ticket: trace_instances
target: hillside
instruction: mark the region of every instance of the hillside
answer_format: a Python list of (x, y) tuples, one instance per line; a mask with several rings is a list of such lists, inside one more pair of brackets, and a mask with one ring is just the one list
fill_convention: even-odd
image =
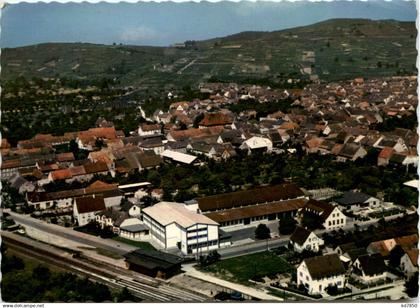
[(291, 76), (302, 78), (318, 78), (322, 80), (336, 80), (362, 76), (368, 77), (411, 73), (415, 72), (415, 64), (417, 53), (415, 46), (416, 32), (415, 22), (377, 21), (354, 19), (334, 19), (308, 26), (273, 32), (245, 32), (225, 37), (197, 42), (185, 48), (108, 45), (99, 45), (79, 43), (53, 43), (15, 48), (2, 49), (1, 65), (2, 65), (1, 77), (3, 81), (22, 76), (26, 78), (39, 77), (63, 77), (79, 79), (87, 81), (104, 77), (119, 80), (122, 85), (133, 85), (158, 90), (197, 84), (210, 78), (227, 81), (266, 80), (278, 82)]

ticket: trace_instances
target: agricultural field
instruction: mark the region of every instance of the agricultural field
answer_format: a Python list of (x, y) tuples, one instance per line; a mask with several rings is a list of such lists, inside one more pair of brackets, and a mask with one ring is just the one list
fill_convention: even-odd
[(110, 46), (78, 43), (50, 43), (2, 50), (2, 79), (11, 80), (19, 76), (29, 79), (33, 77), (64, 77), (88, 83), (91, 79), (111, 78), (121, 85), (129, 85), (154, 91), (175, 88), (181, 88), (187, 85), (192, 87), (211, 78), (224, 81), (254, 79), (265, 79), (280, 83), (291, 76), (300, 78), (324, 81), (349, 79), (358, 76), (373, 77), (416, 73), (415, 63), (417, 53), (415, 48), (416, 30), (414, 22), (378, 21), (351, 19), (335, 19), (308, 26), (273, 32), (245, 32), (230, 36), (203, 41), (194, 42), (184, 48), (114, 45)]

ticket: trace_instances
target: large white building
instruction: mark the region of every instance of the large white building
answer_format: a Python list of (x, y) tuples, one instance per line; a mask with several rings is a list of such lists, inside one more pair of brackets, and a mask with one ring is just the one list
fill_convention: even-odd
[(160, 202), (143, 210), (143, 220), (146, 226), (149, 228), (151, 240), (164, 249), (178, 248), (185, 254), (198, 253), (204, 253), (210, 250), (218, 249), (219, 245), (219, 224), (205, 216), (191, 211), (186, 208), (184, 204), (171, 202)]
[(317, 256), (303, 260), (297, 269), (297, 284), (302, 285), (307, 289), (309, 294), (318, 294), (325, 295), (327, 287), (336, 286), (339, 290), (345, 287), (345, 269), (339, 258), (338, 254), (331, 254), (329, 255)]

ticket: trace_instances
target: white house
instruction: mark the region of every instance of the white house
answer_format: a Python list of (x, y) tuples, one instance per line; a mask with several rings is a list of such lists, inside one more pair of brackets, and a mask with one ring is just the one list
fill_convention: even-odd
[(250, 153), (254, 151), (258, 151), (271, 152), (273, 148), (273, 145), (271, 140), (267, 138), (254, 136), (243, 142), (241, 146), (240, 145), (240, 149), (245, 150), (247, 150), (249, 155)]
[(406, 251), (406, 252), (402, 257), (400, 261), (400, 265), (401, 269), (405, 274), (407, 277), (411, 277), (414, 273), (418, 272), (418, 259), (419, 251), (417, 248), (413, 248)]
[(87, 196), (76, 198), (74, 202), (73, 211), (73, 215), (75, 220), (80, 227), (87, 224), (91, 221), (95, 221), (95, 216), (98, 212), (105, 211), (106, 207), (105, 208), (105, 203), (103, 197), (99, 196), (91, 195), (93, 196)]
[(171, 202), (161, 202), (149, 207), (143, 209), (143, 221), (150, 231), (151, 240), (164, 249), (177, 248), (185, 254), (189, 254), (197, 252), (205, 252), (219, 247), (219, 224), (201, 214), (195, 213), (185, 208), (184, 204)]
[(328, 254), (330, 255), (317, 256), (303, 260), (297, 269), (297, 284), (302, 285), (307, 289), (309, 294), (325, 294), (326, 290), (329, 286), (337, 286), (337, 288), (341, 289), (345, 287), (345, 269), (337, 254)]
[(352, 266), (352, 276), (361, 282), (361, 283), (368, 284), (374, 283), (385, 279), (387, 276), (386, 266), (383, 259), (379, 253), (374, 255), (365, 255), (358, 257)]
[(342, 213), (338, 207), (325, 202), (319, 201), (312, 199), (310, 199), (306, 205), (304, 210), (315, 214), (319, 216), (323, 226), (326, 230), (330, 230), (343, 228), (346, 224), (347, 217)]
[(314, 233), (304, 228), (298, 226), (293, 233), (290, 238), (290, 242), (293, 246), (293, 249), (297, 252), (301, 253), (304, 250), (309, 250), (314, 252), (318, 252), (320, 248), (324, 243), (325, 242)]

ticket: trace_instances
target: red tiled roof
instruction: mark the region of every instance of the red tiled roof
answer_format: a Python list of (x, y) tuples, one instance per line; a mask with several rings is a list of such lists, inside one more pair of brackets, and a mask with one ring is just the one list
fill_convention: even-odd
[(156, 124), (142, 124), (141, 127), (142, 131), (149, 131), (160, 130), (160, 125)]
[(391, 157), (394, 152), (393, 148), (389, 147), (384, 147), (379, 154), (379, 158), (388, 159)]
[(76, 207), (79, 214), (93, 212), (97, 212), (106, 210), (104, 200), (102, 196), (98, 196), (92, 195), (94, 196), (89, 196), (77, 198), (75, 200)]
[(109, 171), (108, 167), (106, 163), (101, 161), (97, 161), (99, 162), (85, 164), (84, 166), (83, 166), (86, 171), (87, 174), (103, 172), (105, 172)]
[(294, 211), (304, 207), (307, 200), (302, 198), (300, 199), (291, 200), (275, 202), (268, 203), (245, 207), (232, 209), (204, 214), (204, 215), (213, 220), (219, 223), (235, 220), (241, 219), (261, 216), (280, 213)]
[(57, 160), (60, 162), (65, 162), (74, 161), (75, 159), (74, 154), (71, 152), (67, 152), (69, 153), (63, 153), (57, 154)]
[(200, 122), (199, 125), (208, 127), (211, 126), (217, 126), (231, 124), (233, 121), (233, 119), (227, 115), (220, 113), (206, 113), (204, 117)]
[(418, 262), (419, 250), (416, 248), (406, 251), (406, 252), (408, 256), (409, 257), (411, 262), (414, 266), (418, 266)]
[(396, 243), (401, 246), (404, 247), (408, 247), (416, 245), (418, 242), (418, 236), (417, 234), (414, 234), (405, 236), (395, 238)]
[(216, 126), (214, 127), (205, 128), (201, 129), (197, 128), (192, 128), (185, 130), (174, 130), (170, 131), (170, 135), (176, 140), (186, 139), (190, 138), (197, 139), (205, 137), (217, 136), (225, 129), (221, 126)]
[(70, 170), (71, 169), (59, 169), (61, 170), (57, 170), (53, 171), (50, 173), (52, 180), (61, 180), (68, 179), (72, 178), (72, 174)]
[(284, 184), (272, 186), (260, 187), (253, 189), (222, 194), (199, 198), (197, 199), (200, 210), (204, 211), (219, 210), (252, 205), (263, 203), (297, 198), (303, 196), (304, 194), (300, 188), (294, 184), (287, 183), (289, 184)]

